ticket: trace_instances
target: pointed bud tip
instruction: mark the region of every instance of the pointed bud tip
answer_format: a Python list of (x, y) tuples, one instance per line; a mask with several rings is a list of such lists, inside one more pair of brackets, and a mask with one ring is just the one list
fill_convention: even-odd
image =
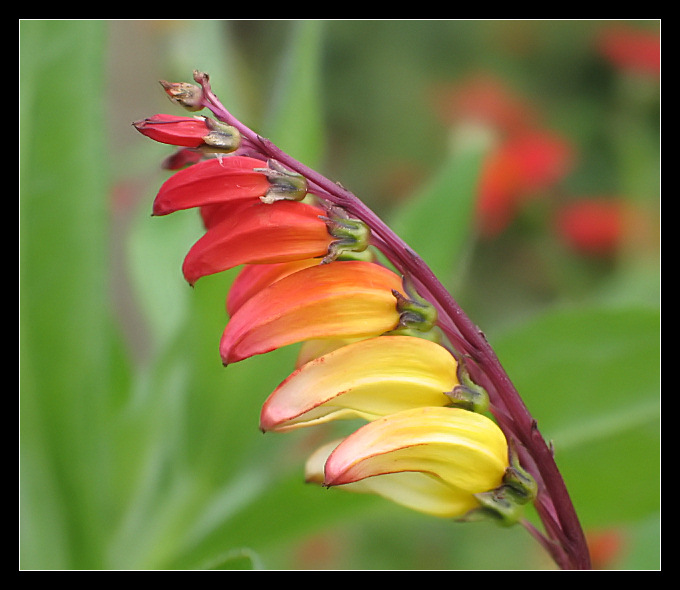
[(190, 111), (197, 111), (203, 109), (202, 98), (203, 92), (201, 87), (187, 83), (173, 83), (163, 80), (158, 80), (171, 101), (181, 106)]

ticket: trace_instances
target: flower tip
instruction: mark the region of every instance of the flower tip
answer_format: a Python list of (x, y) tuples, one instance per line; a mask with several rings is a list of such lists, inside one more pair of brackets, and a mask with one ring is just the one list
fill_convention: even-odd
[(202, 88), (188, 83), (173, 83), (163, 80), (159, 80), (160, 85), (162, 86), (170, 100), (189, 111), (197, 111), (203, 109), (202, 99), (203, 95)]
[(319, 486), (323, 487), (327, 487), (322, 477), (321, 477), (317, 474), (309, 474), (304, 479), (305, 483), (321, 485)]

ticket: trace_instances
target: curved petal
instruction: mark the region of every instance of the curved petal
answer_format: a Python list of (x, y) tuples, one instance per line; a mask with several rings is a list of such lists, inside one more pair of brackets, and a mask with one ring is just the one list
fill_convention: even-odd
[(220, 345), (220, 352), (225, 365), (290, 344), (309, 339), (324, 338), (375, 336), (394, 329), (400, 321), (393, 290), (401, 289), (401, 278), (393, 272), (377, 264), (361, 261), (336, 261), (329, 264), (315, 266), (298, 271), (277, 281), (255, 294), (242, 305), (231, 318), (223, 334)]
[(329, 234), (325, 222), (319, 217), (324, 211), (313, 206), (293, 201), (278, 201), (268, 205), (258, 201), (236, 207), (216, 225), (210, 227), (207, 231), (192, 247), (184, 260), (183, 271), (187, 281), (192, 285), (201, 277), (223, 271), (242, 264), (274, 263), (325, 256), (334, 238)]
[(437, 478), (448, 485), (472, 494), (488, 491), (499, 487), (508, 464), (508, 451), (505, 436), (494, 422), (481, 414), (456, 408), (425, 407), (399, 412), (368, 423), (349, 436), (333, 451), (325, 465), (325, 485), (340, 485), (394, 472), (421, 472)]
[(412, 336), (387, 335), (354, 342), (309, 362), (293, 373), (276, 388), (263, 405), (260, 423), (260, 429), (282, 431), (321, 423), (338, 418), (361, 418), (372, 420), (404, 409), (426, 406), (448, 406), (452, 400), (444, 394), (458, 384), (456, 359), (445, 348), (428, 340)]
[(199, 162), (177, 172), (163, 183), (154, 201), (153, 214), (157, 216), (164, 215), (180, 210), (231, 201), (237, 201), (245, 199), (256, 199), (264, 195), (270, 186), (266, 175), (253, 169), (265, 166), (261, 160), (242, 156), (224, 156)]
[(321, 263), (319, 259), (302, 259), (283, 263), (248, 265), (241, 269), (231, 286), (227, 296), (226, 307), (229, 316), (233, 316), (243, 303), (249, 299), (255, 294), (278, 280), (300, 270), (313, 266), (317, 266)]
[(364, 338), (338, 338), (336, 339), (314, 339), (305, 341), (301, 344), (295, 364), (295, 369), (299, 369), (305, 364), (344, 346)]
[(137, 130), (144, 135), (158, 142), (172, 145), (196, 148), (204, 144), (204, 138), (210, 132), (205, 117), (191, 117), (162, 114), (158, 114), (133, 123)]
[[(480, 505), (472, 494), (447, 484), (440, 479), (422, 472), (397, 472), (383, 474), (377, 477), (370, 477), (343, 485), (342, 489), (350, 492), (374, 494), (413, 510), (443, 518), (452, 518), (461, 516)], [(329, 456), (343, 440), (335, 440), (317, 449), (309, 458), (305, 466), (305, 478), (308, 483), (324, 484), (324, 466)]]

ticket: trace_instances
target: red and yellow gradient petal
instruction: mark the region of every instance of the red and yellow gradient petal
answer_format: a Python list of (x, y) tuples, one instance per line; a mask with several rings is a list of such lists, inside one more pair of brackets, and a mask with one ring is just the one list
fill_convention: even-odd
[(263, 405), (259, 427), (265, 431), (283, 431), (317, 424), (340, 418), (360, 418), (371, 420), (406, 409), (425, 406), (448, 406), (452, 400), (444, 393), (451, 391), (459, 383), (457, 375), (457, 362), (448, 350), (436, 343), (415, 336), (387, 335), (354, 342), (309, 362), (293, 373), (276, 388)]
[[(423, 407), (401, 411), (368, 423), (350, 435), (335, 448), (326, 461), (324, 484), (328, 486), (342, 485), (403, 472), (421, 473), (451, 488), (452, 493), (462, 498), (467, 494), (472, 502), (474, 494), (490, 491), (500, 486), (508, 464), (508, 449), (505, 437), (497, 425), (485, 415), (457, 408), (437, 407)], [(389, 494), (389, 486), (385, 486), (381, 494)]]
[(319, 339), (307, 340), (301, 344), (295, 364), (295, 369), (298, 369), (309, 362), (344, 346), (352, 343), (364, 338), (338, 338), (336, 339)]
[(177, 172), (163, 183), (154, 201), (153, 214), (157, 216), (169, 214), (179, 210), (223, 203), (257, 199), (265, 194), (270, 186), (266, 175), (254, 170), (266, 166), (263, 161), (245, 156), (224, 156), (199, 162)]
[(270, 264), (325, 256), (331, 243), (335, 239), (329, 234), (325, 222), (319, 217), (325, 212), (317, 207), (293, 201), (278, 201), (268, 205), (259, 201), (236, 206), (229, 216), (224, 216), (220, 222), (208, 228), (206, 232), (192, 247), (184, 260), (183, 271), (187, 281), (192, 285), (201, 277), (223, 271), (244, 264)]
[(226, 305), (227, 312), (230, 317), (249, 299), (255, 294), (275, 282), (297, 271), (313, 266), (317, 266), (322, 262), (316, 258), (312, 258), (281, 263), (245, 265), (240, 271), (232, 284), (227, 296)]
[(286, 345), (317, 338), (346, 338), (376, 336), (396, 328), (400, 318), (392, 291), (402, 289), (402, 279), (391, 270), (371, 262), (359, 261), (336, 261), (329, 264), (313, 266), (288, 275), (258, 292), (240, 306), (227, 325), (220, 343), (220, 353), (224, 364), (236, 362), (257, 354), (262, 354)]

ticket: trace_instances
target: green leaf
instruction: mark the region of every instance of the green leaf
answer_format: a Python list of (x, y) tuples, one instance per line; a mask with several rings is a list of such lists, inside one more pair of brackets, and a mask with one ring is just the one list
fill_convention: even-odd
[(553, 441), (557, 461), (584, 526), (593, 527), (632, 522), (658, 512), (660, 488), (660, 320), (658, 309), (640, 308), (599, 308), (554, 310), (495, 339), (494, 347), (547, 440)]
[(101, 534), (111, 526), (106, 516), (112, 501), (107, 461), (109, 452), (107, 412), (112, 402), (114, 375), (121, 367), (112, 363), (118, 338), (112, 329), (108, 267), (108, 221), (109, 201), (107, 159), (103, 149), (106, 130), (103, 110), (105, 27), (104, 21), (20, 21), (21, 91), (20, 252), (21, 425), (21, 566), (27, 568), (98, 567), (101, 555)]
[(309, 166), (316, 167), (321, 160), (323, 149), (323, 115), (321, 107), (320, 62), (322, 42), (323, 22), (312, 20), (292, 22), (292, 35), (289, 47), (278, 67), (278, 78), (274, 86), (273, 100), (267, 120), (263, 128), (263, 133), (285, 151), (298, 160)]
[[(201, 222), (195, 210), (183, 211), (160, 218), (150, 216), (153, 195), (149, 195), (148, 201), (144, 202), (131, 225), (129, 237), (126, 243), (128, 268), (135, 302), (140, 308), (147, 344), (155, 356), (165, 350), (180, 335), (192, 306), (190, 302), (194, 292), (183, 277), (181, 268), (184, 257), (192, 245), (201, 236)], [(165, 179), (158, 175), (158, 186)]]
[(449, 287), (456, 272), (460, 270), (462, 261), (472, 233), (474, 208), (480, 167), (486, 148), (477, 138), (467, 138), (460, 142), (456, 149), (450, 151), (440, 168), (421, 190), (396, 210), (390, 220), (390, 226), (430, 267), (442, 282)]
[(241, 570), (262, 569), (261, 558), (254, 552), (247, 548), (240, 548), (231, 550), (200, 569), (215, 570)]

